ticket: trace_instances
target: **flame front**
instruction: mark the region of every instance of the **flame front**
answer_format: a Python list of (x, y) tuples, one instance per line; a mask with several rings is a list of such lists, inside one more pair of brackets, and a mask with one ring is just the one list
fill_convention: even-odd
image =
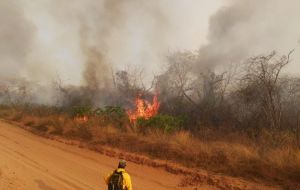
[(139, 117), (140, 118), (149, 119), (157, 114), (160, 106), (160, 102), (159, 104), (156, 94), (153, 98), (153, 100), (152, 104), (147, 101), (140, 98), (140, 96), (136, 98), (135, 102), (136, 108), (137, 109), (133, 111), (131, 110), (127, 110), (127, 112), (129, 119), (131, 123), (135, 123)]
[(74, 119), (75, 122), (80, 123), (84, 123), (88, 122), (88, 117), (84, 115), (85, 116), (76, 116)]

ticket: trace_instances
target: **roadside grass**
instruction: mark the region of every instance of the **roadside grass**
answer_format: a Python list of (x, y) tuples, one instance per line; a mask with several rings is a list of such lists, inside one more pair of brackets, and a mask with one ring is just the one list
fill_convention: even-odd
[(270, 184), (274, 183), (286, 189), (294, 189), (299, 187), (300, 177), (300, 149), (294, 144), (295, 139), (289, 132), (281, 132), (271, 133), (265, 130), (260, 131), (259, 135), (254, 141), (247, 133), (228, 128), (222, 128), (214, 129), (208, 128), (201, 129), (198, 133), (194, 133), (181, 129), (168, 134), (157, 128), (145, 132), (141, 130), (133, 130), (129, 123), (124, 121), (124, 119), (120, 119), (115, 122), (106, 115), (102, 116), (90, 116), (88, 122), (76, 122), (73, 117), (64, 113), (42, 110), (48, 108), (40, 108), (41, 110), (30, 112), (22, 110), (5, 108), (0, 110), (0, 117), (19, 122), (35, 131), (48, 134), (57, 135), (70, 139), (74, 139), (98, 145), (104, 145), (122, 150), (147, 156), (154, 159), (161, 159), (179, 163), (189, 168), (202, 169), (222, 174), (254, 180), (259, 180)]

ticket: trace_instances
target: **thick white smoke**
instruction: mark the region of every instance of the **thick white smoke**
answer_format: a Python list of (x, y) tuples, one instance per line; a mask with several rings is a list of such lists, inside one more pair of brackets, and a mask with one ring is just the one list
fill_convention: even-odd
[[(42, 85), (48, 85), (59, 76), (64, 84), (86, 85), (90, 89), (107, 87), (111, 84), (112, 70), (122, 69), (128, 65), (133, 64), (144, 68), (146, 74), (149, 79), (163, 67), (166, 54), (175, 50), (194, 50), (199, 49), (199, 59), (195, 67), (196, 72), (201, 71), (203, 67), (213, 67), (243, 60), (250, 56), (275, 50), (285, 53), (292, 49), (297, 48), (292, 58), (293, 62), (289, 67), (289, 72), (300, 73), (298, 43), (300, 36), (300, 26), (298, 19), (300, 15), (300, 0), (213, 0), (209, 1), (203, 0), (155, 0), (151, 1), (143, 0), (129, 0), (125, 1), (115, 0), (59, 0), (34, 0), (30, 1), (18, 0), (1, 0), (0, 5), (0, 34), (0, 78), (24, 77), (29, 81), (33, 81)], [(49, 86), (48, 90), (52, 91)]]
[[(216, 11), (222, 0), (213, 0), (208, 3), (204, 0), (194, 0), (184, 1), (178, 0), (150, 1), (130, 0), (126, 1), (108, 0), (88, 0), (84, 1), (78, 0), (69, 1), (37, 0), (29, 1), (15, 0), (15, 6), (23, 14), (22, 19), (25, 18), (26, 22), (20, 21), (25, 27), (27, 23), (35, 28), (35, 33), (30, 33), (33, 37), (31, 44), (33, 46), (27, 54), (27, 67), (22, 69), (22, 75), (42, 81), (53, 78), (58, 74), (68, 83), (79, 84), (83, 81), (82, 75), (87, 57), (82, 49), (82, 26), (86, 32), (85, 35), (84, 43), (90, 47), (95, 48), (105, 56), (110, 65), (118, 69), (133, 64), (141, 67), (145, 67), (145, 71), (149, 76), (160, 70), (164, 58), (168, 51), (183, 49), (198, 48), (205, 40), (209, 15)], [(3, 19), (3, 23), (7, 22)]]
[(290, 65), (288, 70), (297, 74), (300, 74), (300, 51), (298, 41), (300, 37), (300, 26), (299, 22), (300, 14), (300, 1), (298, 0), (242, 0), (235, 0), (233, 1), (228, 1), (228, 5), (226, 5), (210, 18), (210, 22), (208, 38), (209, 42), (208, 44), (200, 48), (200, 58), (198, 64), (200, 70), (203, 64), (204, 65), (214, 66), (234, 62), (239, 62), (251, 56), (259, 54), (266, 54), (274, 50), (282, 54), (287, 54), (290, 50), (294, 49), (296, 50), (293, 55), (293, 63)]
[(35, 27), (31, 22), (26, 19), (24, 11), (17, 2), (13, 1), (0, 1), (0, 25), (1, 23), (0, 32), (0, 74), (1, 78), (5, 78), (18, 75), (21, 70), (26, 68), (26, 64), (27, 54), (31, 51), (35, 33)]

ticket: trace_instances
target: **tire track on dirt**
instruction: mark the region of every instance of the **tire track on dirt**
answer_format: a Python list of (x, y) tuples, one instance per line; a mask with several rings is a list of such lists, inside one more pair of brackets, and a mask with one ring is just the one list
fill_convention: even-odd
[[(31, 169), (32, 170), (37, 170), (40, 174), (46, 176), (44, 177), (50, 178), (55, 181), (62, 184), (66, 184), (66, 188), (71, 189), (80, 190), (93, 189), (93, 188), (87, 185), (75, 180), (75, 179), (69, 176), (66, 177), (72, 180), (67, 180), (59, 177), (50, 173), (48, 169), (39, 164), (35, 161), (27, 157), (23, 154), (13, 150), (12, 152), (9, 147), (7, 147), (2, 143), (0, 143), (0, 150), (2, 153), (6, 153), (7, 154), (2, 154), (2, 156), (5, 156), (12, 160), (13, 160)], [(78, 183), (81, 185), (79, 185), (75, 184)], [(71, 181), (75, 181), (76, 183), (75, 183)]]

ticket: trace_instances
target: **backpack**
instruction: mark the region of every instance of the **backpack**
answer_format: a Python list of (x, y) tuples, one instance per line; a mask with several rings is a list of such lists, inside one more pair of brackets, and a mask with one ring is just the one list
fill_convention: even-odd
[(123, 172), (117, 172), (117, 171), (116, 169), (110, 178), (108, 186), (108, 190), (123, 190)]

